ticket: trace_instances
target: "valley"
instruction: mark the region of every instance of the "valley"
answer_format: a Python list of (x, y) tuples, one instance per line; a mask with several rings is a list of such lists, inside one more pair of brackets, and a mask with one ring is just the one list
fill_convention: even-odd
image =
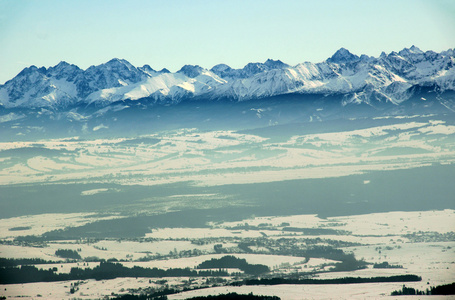
[[(0, 255), (4, 268), (18, 268), (22, 265), (34, 265), (39, 279), (39, 269), (52, 270), (38, 282), (23, 282), (25, 277), (3, 277), (0, 295), (12, 299), (36, 297), (70, 299), (116, 298), (125, 295), (167, 295), (170, 300), (230, 292), (275, 295), (285, 299), (300, 299), (302, 294), (315, 299), (328, 292), (337, 293), (343, 298), (374, 298), (386, 296), (406, 285), (420, 290), (451, 283), (454, 277), (455, 217), (453, 176), (455, 126), (450, 115), (399, 116), (341, 120), (330, 122), (289, 124), (239, 130), (205, 130), (194, 128), (168, 130), (132, 137), (103, 136), (103, 129), (99, 129), (97, 138), (74, 137), (0, 142), (0, 191), (2, 195), (0, 227)], [(229, 255), (269, 271), (253, 275), (236, 267), (197, 268), (204, 262), (223, 259)], [(322, 280), (311, 284), (246, 285), (248, 281), (255, 278), (293, 280)], [(366, 283), (332, 284), (322, 281), (357, 277), (374, 280)], [(402, 281), (393, 277), (403, 275), (416, 276), (420, 281)], [(397, 282), (373, 282), (380, 278), (391, 278)], [(56, 254), (65, 250), (71, 257), (63, 258)]]

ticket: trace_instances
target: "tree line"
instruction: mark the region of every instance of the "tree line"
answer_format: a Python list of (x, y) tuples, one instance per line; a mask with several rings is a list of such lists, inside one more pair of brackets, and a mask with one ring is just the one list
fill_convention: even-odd
[(432, 287), (423, 291), (409, 287), (403, 286), (401, 290), (396, 290), (391, 293), (392, 296), (403, 295), (455, 295), (455, 281), (454, 283)]
[(0, 258), (0, 267), (10, 267), (24, 265), (28, 265), (47, 264), (51, 264), (60, 263), (54, 261), (39, 259), (41, 258), (22, 258), (18, 259), (10, 258)]
[(84, 269), (75, 267), (71, 269), (70, 273), (65, 273), (57, 274), (55, 268), (46, 270), (36, 268), (35, 266), (28, 266), (0, 268), (0, 284), (28, 283), (31, 282), (50, 282), (55, 281), (78, 280), (94, 279), (98, 280), (111, 279), (122, 277), (179, 277), (186, 276), (190, 277), (205, 276), (229, 276), (227, 272), (220, 270), (216, 271), (208, 270), (192, 270), (188, 268), (173, 268), (165, 270), (156, 268), (144, 268), (136, 266), (130, 268), (126, 267), (119, 263), (101, 262), (99, 266), (94, 267), (93, 269), (89, 268)]
[[(186, 299), (189, 300), (280, 300), (281, 298), (274, 296), (255, 295), (251, 293), (249, 294), (238, 294), (234, 292), (231, 293), (215, 295), (199, 296)], [(126, 294), (128, 295), (123, 295), (113, 299), (130, 300), (168, 300), (167, 296), (139, 295), (134, 295)]]
[(365, 278), (357, 277), (349, 277), (330, 279), (297, 279), (287, 278), (273, 278), (269, 279), (265, 278), (259, 279), (249, 279), (229, 284), (233, 286), (254, 285), (269, 285), (292, 284), (343, 284), (366, 283), (373, 283), (396, 282), (410, 282), (421, 281), (422, 279), (421, 277), (416, 275), (409, 274), (407, 275), (399, 275), (384, 277), (369, 277)]
[(241, 270), (247, 274), (257, 275), (270, 272), (269, 267), (261, 264), (251, 264), (247, 263), (245, 259), (241, 259), (231, 255), (227, 255), (229, 256), (224, 256), (218, 259), (214, 258), (203, 262), (197, 266), (197, 269), (202, 269), (225, 268), (237, 268)]

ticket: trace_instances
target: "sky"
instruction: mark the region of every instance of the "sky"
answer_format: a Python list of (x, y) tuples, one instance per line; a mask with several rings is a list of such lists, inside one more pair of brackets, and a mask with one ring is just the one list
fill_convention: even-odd
[(425, 51), (432, 50), (439, 52), (455, 47), (455, 0), (320, 0), (316, 1), (292, 0), (206, 0), (164, 0), (160, 1), (130, 0), (126, 1), (106, 0), (0, 0), (0, 84), (16, 76), (22, 69), (31, 65), (50, 67), (62, 61), (75, 64), (84, 69), (107, 62), (113, 58), (124, 58), (136, 66), (148, 64), (157, 71), (165, 67), (174, 73), (187, 63), (209, 68), (223, 62), (234, 68), (241, 68), (249, 62), (263, 62), (269, 58), (278, 59), (291, 65), (307, 61), (318, 62), (325, 60), (343, 46), (353, 53), (379, 56), (382, 51), (389, 53), (414, 45)]

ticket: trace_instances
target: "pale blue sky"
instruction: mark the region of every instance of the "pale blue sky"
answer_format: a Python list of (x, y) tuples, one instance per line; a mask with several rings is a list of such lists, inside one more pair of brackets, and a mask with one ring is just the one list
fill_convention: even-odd
[(205, 1), (176, 0), (148, 1), (133, 0), (125, 1), (103, 0), (43, 0), (37, 1), (15, 0), (0, 0), (0, 84), (13, 77), (25, 67), (32, 65), (49, 67), (63, 60), (84, 68), (103, 63), (115, 57), (126, 59), (136, 66), (148, 64), (155, 69), (167, 68), (174, 73), (185, 64), (197, 64), (208, 69), (220, 62), (239, 69), (249, 62), (264, 62), (267, 58), (278, 59), (292, 65), (305, 61), (320, 62), (331, 56), (341, 46), (356, 54), (379, 55), (383, 50), (387, 53), (415, 45), (424, 50), (440, 51), (455, 47), (455, 0), (320, 0), (316, 1), (291, 0), (269, 1), (265, 0)]

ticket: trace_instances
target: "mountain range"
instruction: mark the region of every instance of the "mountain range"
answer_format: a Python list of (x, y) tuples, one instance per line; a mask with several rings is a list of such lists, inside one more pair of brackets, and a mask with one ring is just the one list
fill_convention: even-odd
[[(23, 69), (17, 76), (0, 86), (0, 124), (20, 120), (40, 120), (27, 126), (35, 126), (44, 120), (61, 120), (85, 122), (92, 120), (94, 128), (98, 128), (94, 120), (116, 121), (120, 115), (145, 110), (149, 112), (143, 119), (159, 119), (165, 114), (172, 114), (163, 107), (180, 107), (191, 104), (194, 112), (202, 106), (217, 105), (218, 117), (209, 111), (193, 118), (216, 119), (222, 114), (227, 123), (236, 113), (241, 123), (243, 116), (253, 111), (253, 118), (266, 120), (270, 124), (282, 123), (286, 119), (299, 119), (318, 120), (337, 117), (349, 111), (357, 116), (367, 113), (379, 114), (455, 112), (455, 49), (439, 52), (423, 51), (414, 46), (397, 52), (383, 53), (378, 57), (352, 54), (348, 49), (341, 48), (329, 58), (319, 63), (306, 62), (291, 66), (279, 60), (269, 59), (263, 63), (249, 63), (241, 69), (234, 69), (225, 64), (219, 64), (209, 69), (194, 65), (186, 65), (174, 74), (166, 69), (158, 71), (147, 65), (136, 67), (124, 59), (113, 59), (103, 64), (89, 67), (85, 70), (64, 61), (50, 68), (31, 66)], [(229, 116), (223, 103), (236, 104), (236, 111)], [(180, 111), (179, 115), (186, 114), (189, 109)], [(171, 122), (179, 122), (183, 118), (179, 117)], [(2, 128), (10, 128), (9, 124), (3, 124)]]
[(93, 104), (104, 106), (121, 101), (147, 99), (150, 104), (175, 104), (187, 99), (198, 99), (202, 98), (211, 100), (226, 99), (237, 101), (243, 101), (287, 94), (345, 94), (345, 103), (365, 103), (373, 106), (379, 102), (389, 102), (393, 104), (399, 104), (411, 97), (412, 88), (417, 86), (433, 87), (439, 91), (455, 90), (455, 50), (451, 49), (438, 53), (431, 51), (424, 52), (414, 46), (389, 54), (382, 53), (378, 58), (363, 55), (358, 57), (342, 47), (331, 57), (320, 63), (305, 62), (294, 66), (290, 66), (278, 60), (269, 59), (263, 63), (250, 63), (241, 69), (234, 69), (224, 64), (219, 64), (208, 70), (196, 65), (186, 65), (173, 74), (166, 69), (157, 72), (148, 65), (136, 67), (124, 59), (113, 59), (104, 64), (92, 66), (85, 70), (66, 62), (61, 62), (55, 66), (47, 68), (32, 66), (24, 69), (15, 77), (0, 87), (0, 104), (5, 108), (47, 108), (60, 109), (77, 104)]

